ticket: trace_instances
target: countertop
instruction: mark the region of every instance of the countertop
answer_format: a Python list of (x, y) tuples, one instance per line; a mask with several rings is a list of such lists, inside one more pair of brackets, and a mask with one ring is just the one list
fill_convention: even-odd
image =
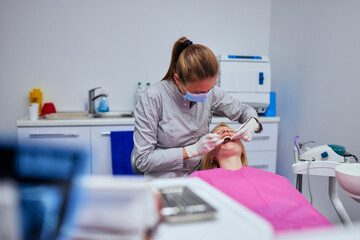
[[(29, 116), (27, 115), (17, 121), (17, 127), (33, 127), (66, 126), (94, 126), (125, 125), (132, 125), (135, 123), (135, 119), (132, 117), (110, 118), (94, 118), (72, 119), (63, 119), (59, 120), (45, 119), (41, 119), (33, 121), (29, 119)], [(280, 117), (259, 117), (260, 123), (275, 123), (280, 122)], [(214, 116), (212, 122), (216, 124), (222, 122), (229, 123), (233, 122), (226, 117)]]

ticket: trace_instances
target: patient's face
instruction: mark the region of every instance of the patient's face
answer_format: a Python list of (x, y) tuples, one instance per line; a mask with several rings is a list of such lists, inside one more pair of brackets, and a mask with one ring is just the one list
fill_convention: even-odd
[(217, 146), (213, 151), (213, 153), (216, 159), (219, 160), (224, 157), (234, 156), (235, 155), (240, 157), (243, 151), (240, 139), (232, 140), (230, 138), (235, 132), (231, 127), (227, 126), (219, 126), (212, 131), (213, 133), (217, 133), (220, 137), (221, 139), (225, 139), (223, 143)]

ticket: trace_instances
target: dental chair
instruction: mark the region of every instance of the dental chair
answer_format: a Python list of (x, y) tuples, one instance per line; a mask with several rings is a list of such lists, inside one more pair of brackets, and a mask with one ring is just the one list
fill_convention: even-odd
[(135, 161), (134, 153), (134, 149), (133, 148), (131, 155), (131, 167), (133, 172), (137, 175), (144, 175), (144, 172), (140, 171), (137, 167)]

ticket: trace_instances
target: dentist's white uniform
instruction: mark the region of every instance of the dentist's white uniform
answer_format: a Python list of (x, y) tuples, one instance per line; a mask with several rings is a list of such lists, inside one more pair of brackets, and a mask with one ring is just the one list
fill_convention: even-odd
[[(190, 103), (178, 89), (176, 85), (170, 80), (163, 80), (149, 87), (140, 97), (134, 112), (135, 119), (134, 142), (134, 151), (135, 163), (140, 171), (145, 172), (145, 176), (158, 177), (181, 177), (194, 170), (201, 158), (201, 156), (183, 160), (183, 147), (196, 143), (201, 137), (209, 132), (209, 127), (214, 113), (228, 117), (230, 120), (245, 123), (250, 117), (258, 118), (256, 111), (251, 107), (226, 94), (223, 90), (215, 86), (204, 103), (199, 102), (194, 103), (190, 109)], [(262, 127), (259, 122), (259, 129), (257, 133), (262, 131)]]

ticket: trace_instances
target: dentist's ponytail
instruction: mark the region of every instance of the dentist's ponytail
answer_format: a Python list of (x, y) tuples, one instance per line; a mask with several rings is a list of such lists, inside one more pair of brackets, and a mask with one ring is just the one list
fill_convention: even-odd
[(185, 37), (181, 37), (181, 38), (177, 40), (173, 47), (171, 60), (169, 68), (163, 80), (174, 80), (174, 74), (178, 74), (180, 79), (183, 83), (196, 81), (201, 80), (212, 77), (217, 76), (219, 69), (219, 65), (217, 60), (214, 54), (208, 47), (198, 44), (193, 44), (190, 40)]

